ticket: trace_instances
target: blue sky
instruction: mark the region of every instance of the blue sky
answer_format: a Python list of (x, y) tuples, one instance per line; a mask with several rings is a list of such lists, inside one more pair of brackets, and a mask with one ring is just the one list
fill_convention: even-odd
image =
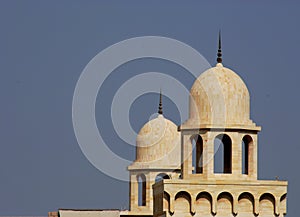
[[(296, 216), (297, 196), (300, 192), (300, 177), (298, 165), (299, 142), (297, 138), (300, 118), (299, 87), (300, 74), (298, 67), (300, 51), (299, 8), (300, 4), (296, 1), (242, 1), (207, 1), (183, 3), (176, 1), (152, 2), (129, 1), (125, 3), (97, 1), (9, 1), (1, 0), (0, 5), (0, 70), (1, 74), (0, 85), (0, 137), (1, 141), (0, 164), (1, 177), (0, 186), (0, 215), (45, 215), (50, 211), (60, 208), (121, 208), (128, 207), (128, 183), (116, 180), (107, 176), (92, 166), (82, 153), (75, 137), (72, 124), (72, 98), (76, 83), (84, 67), (97, 53), (115, 43), (132, 37), (152, 35), (168, 37), (184, 42), (197, 50), (214, 66), (216, 58), (217, 35), (220, 28), (222, 32), (224, 65), (234, 70), (243, 78), (249, 89), (251, 96), (251, 118), (263, 128), (259, 136), (259, 179), (275, 179), (276, 175), (281, 179), (289, 181), (288, 202), (288, 216)], [(122, 141), (114, 131), (110, 118), (110, 106), (112, 98), (120, 85), (129, 78), (140, 73), (150, 71), (159, 71), (175, 77), (190, 89), (194, 79), (185, 69), (169, 62), (149, 59), (133, 61), (116, 69), (105, 82), (98, 95), (96, 107), (96, 116), (99, 129), (114, 152), (126, 159), (133, 160), (135, 155), (134, 148)], [(138, 131), (157, 109), (158, 94), (146, 94), (135, 101), (131, 108), (129, 116), (133, 128)], [(164, 115), (179, 125), (181, 121), (175, 104), (169, 98), (164, 98)]]

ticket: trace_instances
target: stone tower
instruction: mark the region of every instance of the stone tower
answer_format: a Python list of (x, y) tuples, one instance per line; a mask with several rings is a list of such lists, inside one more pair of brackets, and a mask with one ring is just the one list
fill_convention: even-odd
[(98, 217), (106, 216), (115, 217), (233, 217), (283, 217), (286, 213), (287, 181), (272, 180), (257, 180), (258, 133), (262, 129), (250, 119), (250, 97), (247, 87), (241, 78), (232, 70), (222, 65), (221, 40), (219, 36), (219, 45), (217, 62), (216, 66), (209, 69), (201, 74), (194, 83), (190, 91), (189, 114), (188, 120), (178, 127), (171, 121), (164, 117), (162, 109), (162, 94), (160, 93), (159, 107), (157, 116), (145, 124), (139, 132), (136, 141), (136, 159), (128, 168), (130, 178), (129, 211), (109, 210), (85, 210), (61, 209), (56, 212), (49, 212), (49, 217), (79, 217), (83, 216)]
[(136, 159), (128, 168), (130, 175), (130, 199), (129, 197), (130, 208), (130, 212), (122, 212), (125, 214), (143, 216), (153, 216), (153, 194), (152, 185), (156, 182), (158, 182), (162, 179), (178, 179), (180, 175), (180, 134), (177, 129), (178, 128), (174, 123), (163, 116), (162, 105), (162, 95), (160, 92), (160, 97), (159, 108), (157, 116), (142, 127), (138, 134), (136, 142)]
[[(222, 65), (221, 41), (219, 37), (219, 46), (217, 64), (203, 73), (197, 78), (190, 91), (190, 110), (189, 119), (179, 127), (181, 138), (181, 175), (179, 179), (166, 179), (153, 185), (154, 204), (153, 209), (154, 217), (163, 216), (181, 217), (186, 216), (222, 216), (226, 217), (233, 216), (243, 217), (258, 216), (268, 217), (273, 216), (284, 216), (286, 212), (286, 204), (287, 182), (275, 180), (271, 181), (257, 179), (257, 168), (258, 132), (262, 129), (250, 119), (250, 98), (248, 90), (242, 79), (233, 71)], [(220, 160), (215, 154), (219, 148), (223, 152), (221, 158), (221, 170), (216, 171), (216, 162)]]
[(234, 216), (243, 217), (260, 216), (264, 217), (277, 216), (285, 216), (286, 210), (287, 181), (274, 180), (257, 180), (258, 133), (262, 129), (250, 119), (250, 97), (248, 89), (242, 79), (233, 71), (222, 64), (221, 41), (219, 37), (219, 46), (217, 62), (216, 66), (209, 69), (201, 74), (194, 83), (190, 91), (189, 119), (178, 127), (172, 122), (163, 116), (162, 111), (161, 94), (159, 107), (158, 116), (144, 125), (137, 136), (136, 160), (128, 168), (130, 175), (130, 210), (120, 213), (123, 215), (164, 217), (162, 216), (175, 217), (202, 216), (207, 217), (214, 216), (225, 217)]

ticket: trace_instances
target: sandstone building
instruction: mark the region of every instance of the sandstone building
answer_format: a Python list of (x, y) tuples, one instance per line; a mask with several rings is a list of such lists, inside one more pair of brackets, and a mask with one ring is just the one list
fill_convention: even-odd
[[(110, 211), (99, 211), (61, 210), (48, 214), (53, 216), (72, 217), (88, 215), (92, 216), (103, 215), (158, 217), (227, 217), (231, 216), (244, 217), (260, 216), (258, 217), (284, 216), (286, 212), (287, 181), (271, 180), (258, 180), (257, 175), (258, 133), (262, 129), (250, 119), (250, 98), (248, 90), (242, 79), (232, 70), (222, 65), (221, 42), (219, 38), (219, 46), (217, 64), (200, 75), (194, 83), (190, 91), (189, 119), (179, 126), (164, 117), (162, 110), (161, 98), (157, 117), (151, 120), (143, 126), (137, 137), (136, 160), (128, 167), (130, 179), (129, 211)], [(221, 170), (217, 170), (215, 163), (221, 160), (216, 158), (217, 149), (222, 152), (221, 161)]]

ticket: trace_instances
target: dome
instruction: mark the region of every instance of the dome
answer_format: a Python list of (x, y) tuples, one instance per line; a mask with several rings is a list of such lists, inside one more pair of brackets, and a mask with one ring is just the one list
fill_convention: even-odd
[(136, 149), (136, 158), (135, 163), (141, 162), (146, 163), (150, 165), (159, 165), (168, 167), (172, 166), (176, 166), (176, 167), (180, 165), (180, 134), (177, 129), (177, 126), (171, 121), (167, 119), (160, 113), (157, 117), (151, 120), (142, 127), (138, 134), (136, 142), (137, 146)]
[(194, 83), (190, 91), (190, 112), (187, 124), (193, 125), (197, 125), (204, 128), (209, 127), (232, 128), (238, 127), (247, 128), (252, 128), (256, 126), (250, 119), (250, 98), (248, 90), (244, 82), (235, 72), (230, 69), (225, 67), (220, 62), (216, 66), (207, 70), (198, 77)]

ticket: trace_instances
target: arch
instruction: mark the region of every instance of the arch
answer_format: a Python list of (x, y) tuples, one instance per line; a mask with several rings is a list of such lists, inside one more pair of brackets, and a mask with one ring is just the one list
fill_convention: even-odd
[(242, 174), (249, 174), (249, 168), (251, 161), (251, 157), (253, 154), (253, 140), (251, 136), (247, 135), (245, 135), (242, 140), (242, 162), (241, 160), (242, 166)]
[(260, 215), (265, 216), (274, 216), (275, 210), (275, 198), (272, 194), (268, 193), (265, 193), (261, 195), (259, 201), (259, 211)]
[(160, 173), (156, 176), (155, 180), (155, 184), (156, 183), (164, 179), (170, 179), (170, 176), (168, 174), (164, 173)]
[(191, 197), (190, 193), (189, 193), (186, 191), (181, 191), (177, 192), (175, 196), (175, 200), (180, 197), (185, 197), (190, 201), (191, 201)]
[(193, 166), (194, 168), (193, 173), (200, 174), (198, 173), (203, 173), (203, 140), (201, 136), (199, 135), (193, 135), (191, 138), (192, 146), (193, 144), (192, 158)]
[(233, 197), (230, 193), (226, 192), (223, 192), (219, 194), (217, 198), (217, 214), (221, 216), (233, 216)]
[(196, 198), (196, 200), (200, 199), (201, 198), (205, 198), (209, 200), (211, 203), (212, 201), (212, 195), (208, 192), (204, 191), (199, 193), (198, 194)]
[(138, 189), (138, 206), (146, 206), (146, 177), (143, 173), (137, 175)]
[(191, 211), (191, 196), (188, 192), (184, 191), (179, 191), (175, 196), (175, 198), (174, 209), (176, 213), (190, 213)]
[(233, 199), (233, 195), (232, 197), (231, 193), (227, 192), (222, 192), (218, 194), (217, 200), (219, 200), (219, 199), (224, 197), (228, 198), (232, 203)]
[(280, 197), (280, 213), (284, 213), (282, 214), (286, 215), (286, 207), (287, 199), (286, 201), (287, 194), (286, 193), (284, 194)]
[(244, 192), (240, 194), (238, 198), (238, 215), (241, 216), (255, 216), (254, 213), (254, 197), (251, 193), (247, 192)]
[(238, 198), (238, 200), (240, 200), (244, 198), (246, 198), (250, 200), (252, 202), (253, 202), (254, 205), (254, 197), (251, 193), (247, 192), (244, 192), (240, 194)]
[(219, 135), (215, 137), (214, 142), (214, 172), (217, 173), (232, 173), (232, 142), (230, 137), (226, 134), (219, 134)]
[(213, 200), (211, 194), (207, 192), (201, 192), (196, 196), (195, 210), (197, 214), (200, 214), (200, 216), (212, 216), (212, 202)]

